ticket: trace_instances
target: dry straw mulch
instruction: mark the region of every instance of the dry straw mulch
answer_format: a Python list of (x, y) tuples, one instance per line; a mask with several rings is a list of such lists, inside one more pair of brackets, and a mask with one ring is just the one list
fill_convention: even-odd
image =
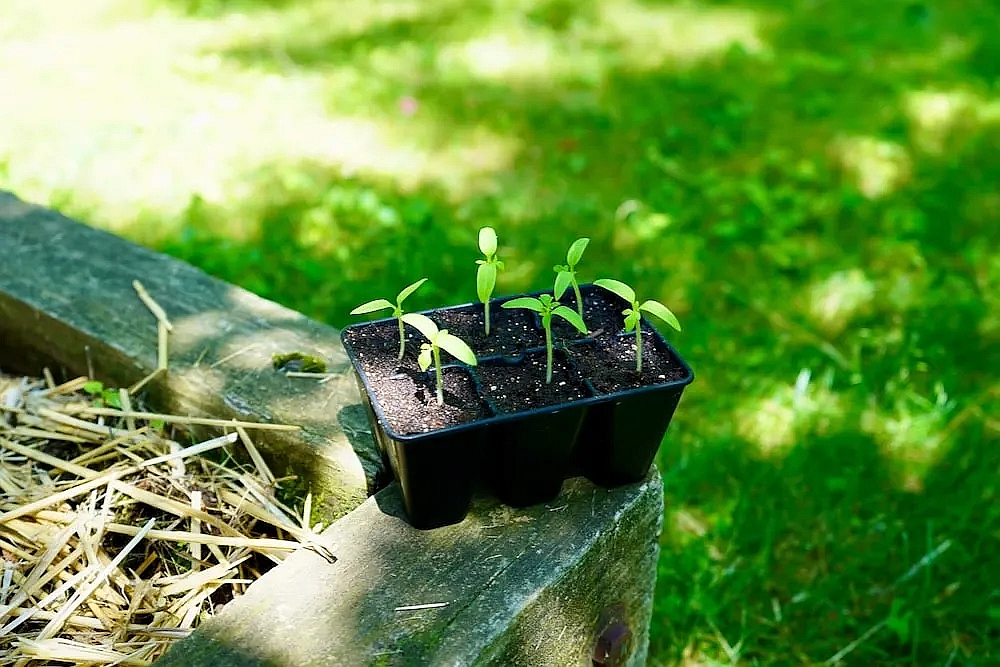
[[(58, 386), (47, 373), (45, 379), (0, 376), (0, 665), (101, 664), (148, 665), (168, 648), (294, 550), (307, 547), (333, 560), (309, 524), (310, 498), (306, 496), (299, 512), (279, 500), (279, 484), (249, 437), (255, 429), (281, 427), (146, 413), (130, 391), (108, 389), (85, 377)], [(195, 424), (219, 428), (220, 436), (184, 448), (188, 426)]]

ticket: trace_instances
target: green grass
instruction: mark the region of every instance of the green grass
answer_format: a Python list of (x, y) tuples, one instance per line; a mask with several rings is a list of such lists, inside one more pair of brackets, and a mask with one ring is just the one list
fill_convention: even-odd
[[(669, 336), (697, 372), (659, 454), (668, 494), (652, 640), (653, 665), (818, 664), (842, 652), (851, 665), (985, 665), (1000, 660), (1000, 380), (1000, 49), (995, 38), (1000, 6), (987, 0), (908, 2), (757, 0), (676, 3), (633, 0), (353, 1), (339, 3), (170, 1), (42, 4), (14, 2), (0, 31), (0, 62), (9, 76), (0, 103), (0, 184), (201, 266), (212, 273), (340, 327), (353, 306), (429, 276), (412, 308), (475, 300), (476, 229), (488, 223), (497, 229), (508, 270), (500, 274), (499, 294), (546, 287), (567, 244), (582, 234), (592, 237), (580, 278), (617, 277), (672, 307), (685, 329)], [(403, 113), (403, 98), (416, 101), (415, 113)]]

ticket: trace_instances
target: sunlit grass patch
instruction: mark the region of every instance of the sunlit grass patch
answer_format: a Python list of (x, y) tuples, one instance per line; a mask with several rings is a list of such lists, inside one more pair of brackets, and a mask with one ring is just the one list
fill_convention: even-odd
[[(75, 212), (86, 211), (93, 222), (122, 233), (134, 228), (136, 220), (156, 215), (165, 222), (158, 230), (143, 232), (145, 242), (156, 243), (172, 233), (193, 194), (215, 204), (230, 204), (247, 196), (248, 176), (261, 166), (308, 160), (338, 168), (344, 173), (394, 179), (403, 190), (431, 183), (458, 197), (488, 183), (489, 174), (508, 166), (518, 148), (517, 140), (480, 127), (454, 128), (445, 139), (436, 132), (437, 119), (422, 112), (410, 117), (394, 105), (360, 115), (329, 114), (329, 97), (357, 97), (354, 78), (299, 70), (279, 76), (231, 64), (213, 52), (220, 45), (273, 29), (272, 24), (252, 17), (229, 17), (213, 21), (164, 16), (146, 20), (104, 20), (101, 6), (93, 8), (94, 20), (0, 44), (0, 62), (8, 73), (0, 106), (0, 155), (6, 162), (4, 185), (42, 203), (59, 204), (60, 193), (71, 191)], [(381, 3), (364, 13), (372, 22), (412, 15), (419, 8)], [(316, 5), (304, 4), (276, 23), (287, 26), (316, 19)], [(345, 32), (362, 30), (368, 25), (349, 12), (343, 22)], [(246, 237), (248, 232), (233, 227), (229, 233)]]
[(857, 268), (835, 272), (809, 289), (808, 314), (813, 323), (829, 336), (834, 337), (846, 328), (853, 318), (864, 313), (875, 297), (875, 283), (865, 275), (864, 271)]
[(980, 126), (1000, 122), (1000, 99), (987, 99), (968, 90), (957, 89), (949, 90), (926, 89), (907, 93), (902, 104), (912, 124), (912, 139), (920, 149), (932, 154), (941, 154), (948, 146), (948, 141), (958, 135), (967, 135), (978, 130)]
[(594, 4), (595, 10), (554, 31), (549, 25), (501, 14), (471, 38), (443, 44), (437, 57), (436, 68), (440, 76), (449, 79), (461, 76), (517, 84), (557, 81), (600, 83), (613, 69), (654, 70), (663, 67), (687, 67), (736, 47), (749, 54), (763, 54), (767, 49), (760, 34), (761, 19), (758, 13), (747, 9), (715, 7), (699, 3), (653, 7), (631, 0), (611, 0)]
[(926, 397), (904, 390), (898, 393), (890, 408), (882, 409), (873, 404), (868, 406), (861, 416), (861, 429), (874, 438), (885, 457), (896, 464), (897, 482), (902, 490), (919, 493), (924, 487), (924, 478), (947, 451), (950, 433), (948, 425), (955, 412), (955, 404), (942, 386), (936, 385), (933, 397)]
[(670, 64), (689, 65), (702, 59), (722, 53), (735, 46), (740, 47), (744, 52), (754, 54), (766, 52), (767, 46), (761, 35), (762, 18), (760, 12), (742, 7), (720, 7), (698, 2), (656, 6), (650, 6), (634, 0), (615, 0), (599, 4), (602, 28), (608, 32), (610, 44), (619, 48), (628, 68), (651, 69)]
[(734, 416), (737, 426), (737, 433), (755, 446), (757, 455), (764, 458), (780, 460), (801, 440), (845, 427), (843, 420), (846, 413), (842, 398), (830, 390), (832, 375), (813, 381), (809, 370), (802, 370), (793, 386), (779, 386), (765, 396), (748, 400), (738, 407)]
[(877, 199), (890, 195), (909, 181), (912, 169), (912, 161), (905, 147), (896, 143), (872, 137), (856, 136), (842, 138), (836, 141), (832, 148), (835, 158), (856, 185), (859, 191), (870, 199)]

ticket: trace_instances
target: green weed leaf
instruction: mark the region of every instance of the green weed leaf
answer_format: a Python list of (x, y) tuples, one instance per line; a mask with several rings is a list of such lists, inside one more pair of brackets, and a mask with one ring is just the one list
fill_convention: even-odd
[(102, 394), (102, 399), (107, 406), (117, 409), (122, 409), (120, 395), (117, 390), (107, 389)]
[(103, 393), (104, 389), (103, 383), (99, 381), (93, 380), (86, 382), (83, 386), (83, 391), (90, 395), (99, 395)]

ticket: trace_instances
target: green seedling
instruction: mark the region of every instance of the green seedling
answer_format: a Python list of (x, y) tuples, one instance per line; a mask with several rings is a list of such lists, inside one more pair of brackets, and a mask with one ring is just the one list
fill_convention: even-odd
[(406, 287), (397, 295), (395, 304), (385, 299), (377, 299), (361, 305), (352, 310), (350, 314), (355, 315), (365, 314), (387, 309), (391, 309), (398, 322), (400, 345), (399, 349), (398, 360), (402, 360), (405, 350), (405, 331), (402, 317), (404, 313), (402, 307), (404, 300), (419, 288), (428, 278), (423, 278)]
[(651, 314), (662, 320), (678, 331), (680, 331), (681, 327), (677, 318), (665, 305), (654, 300), (648, 300), (639, 305), (633, 289), (620, 281), (612, 279), (600, 279), (594, 281), (594, 284), (608, 290), (629, 302), (630, 306), (623, 311), (625, 330), (630, 333), (634, 328), (636, 336), (636, 373), (642, 373), (642, 358), (641, 321), (643, 313)]
[(565, 285), (560, 291), (557, 284), (555, 295), (543, 294), (538, 298), (530, 297), (521, 297), (510, 300), (503, 304), (502, 308), (524, 308), (540, 313), (543, 327), (545, 331), (547, 356), (546, 363), (546, 383), (551, 383), (552, 377), (553, 349), (551, 326), (553, 316), (558, 316), (567, 321), (582, 333), (586, 334), (587, 330), (582, 318), (570, 308), (559, 303), (558, 299), (567, 290)]
[(437, 401), (440, 406), (444, 404), (440, 350), (443, 349), (459, 360), (471, 366), (477, 366), (477, 358), (471, 348), (459, 338), (449, 333), (447, 329), (438, 329), (437, 325), (426, 316), (415, 313), (401, 315), (401, 320), (417, 329), (427, 338), (429, 342), (422, 344), (420, 353), (418, 357), (418, 364), (422, 371), (426, 371), (432, 363), (435, 367)]
[(122, 409), (120, 398), (119, 390), (112, 388), (106, 388), (101, 381), (92, 380), (87, 382), (83, 386), (83, 391), (87, 394), (95, 397), (94, 403), (98, 407), (110, 407), (118, 409)]
[(555, 292), (560, 295), (571, 285), (575, 294), (578, 314), (583, 318), (583, 303), (576, 275), (576, 266), (580, 260), (589, 242), (589, 238), (584, 237), (576, 240), (568, 250), (566, 260), (568, 264), (553, 266), (557, 274), (555, 281)]
[(476, 260), (479, 267), (477, 271), (477, 291), (479, 299), (484, 305), (485, 319), (485, 333), (488, 337), (490, 330), (490, 301), (495, 287), (497, 271), (504, 269), (504, 264), (496, 256), (498, 246), (497, 235), (491, 227), (485, 227), (479, 230), (478, 244), (480, 251), (484, 254), (485, 259)]

